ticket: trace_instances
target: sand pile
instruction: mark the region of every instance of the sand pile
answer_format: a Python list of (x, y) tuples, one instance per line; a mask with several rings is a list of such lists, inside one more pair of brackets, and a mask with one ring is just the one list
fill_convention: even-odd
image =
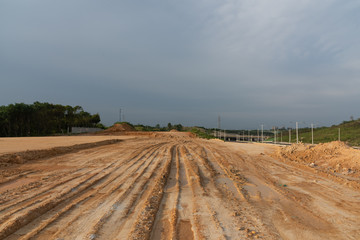
[(135, 129), (133, 127), (126, 123), (123, 123), (119, 124), (115, 124), (111, 127), (101, 132), (104, 134), (107, 134), (123, 132), (131, 131), (135, 131)]
[(194, 133), (188, 132), (181, 132), (174, 130), (176, 131), (164, 132), (153, 132), (153, 136), (157, 138), (167, 138), (171, 139), (186, 140), (190, 137), (191, 138), (196, 138), (196, 135)]
[(78, 144), (70, 146), (64, 146), (56, 147), (48, 149), (36, 150), (31, 150), (19, 152), (0, 155), (0, 168), (9, 166), (15, 164), (21, 164), (25, 163), (29, 161), (52, 157), (79, 151), (81, 150), (88, 149), (101, 146), (117, 143), (122, 140), (116, 139), (106, 140), (97, 142), (89, 143)]
[(313, 146), (312, 145), (296, 144), (282, 148), (278, 150), (277, 155), (278, 156), (284, 159), (305, 163), (312, 167), (318, 167), (323, 168), (339, 173), (343, 174), (360, 175), (360, 150), (353, 149), (344, 143), (337, 141), (328, 143), (320, 144)]

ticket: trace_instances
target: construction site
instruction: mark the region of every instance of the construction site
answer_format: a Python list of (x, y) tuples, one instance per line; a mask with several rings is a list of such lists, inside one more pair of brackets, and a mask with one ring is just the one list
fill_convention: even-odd
[(293, 144), (289, 146), (281, 146), (256, 142), (247, 143), (227, 142), (218, 139), (204, 140), (188, 132), (136, 132), (128, 126), (120, 124), (96, 134), (76, 136), (5, 138), (0, 138), (0, 239), (12, 240), (17, 239), (195, 239), (345, 239), (360, 239), (360, 152), (339, 141), (315, 145)]

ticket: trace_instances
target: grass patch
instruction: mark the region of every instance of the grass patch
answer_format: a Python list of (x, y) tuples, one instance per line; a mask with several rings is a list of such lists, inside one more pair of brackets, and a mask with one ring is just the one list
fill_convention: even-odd
[[(349, 144), (353, 146), (360, 146), (360, 119), (358, 120), (350, 121), (346, 121), (338, 125), (334, 125), (329, 127), (314, 128), (314, 144), (334, 141), (338, 140), (339, 127), (340, 129), (340, 140)], [(303, 128), (299, 130), (299, 141), (306, 143), (311, 143), (311, 128)], [(287, 129), (282, 132), (283, 138), (282, 136), (283, 142), (289, 142), (289, 133)], [(292, 129), (291, 134), (291, 143), (296, 143), (296, 136), (295, 129)], [(280, 136), (281, 138), (280, 132), (277, 136), (277, 140), (280, 141)]]
[(206, 139), (212, 139), (216, 138), (212, 135), (212, 131), (210, 130), (208, 130), (204, 128), (196, 127), (192, 127), (194, 128), (191, 128), (190, 132), (191, 132), (197, 135), (198, 137)]

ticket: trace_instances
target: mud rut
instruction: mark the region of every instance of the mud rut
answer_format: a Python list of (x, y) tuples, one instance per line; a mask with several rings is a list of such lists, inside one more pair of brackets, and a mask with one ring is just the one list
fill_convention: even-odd
[[(188, 138), (145, 138), (129, 140), (116, 144), (94, 148), (76, 153), (42, 160), (24, 165), (8, 177), (9, 181), (1, 184), (13, 184), (17, 182), (26, 181), (21, 187), (9, 189), (0, 194), (0, 239), (250, 239), (320, 239), (328, 237), (335, 239), (356, 239), (360, 238), (359, 224), (360, 220), (359, 193), (348, 189), (344, 189), (326, 179), (319, 178), (311, 172), (303, 171), (266, 156), (254, 158), (244, 152), (231, 150), (223, 144)], [(319, 181), (315, 186), (310, 182), (307, 187), (299, 184), (290, 189), (278, 184), (287, 178), (287, 182), (304, 180)], [(342, 223), (340, 228), (335, 225)]]

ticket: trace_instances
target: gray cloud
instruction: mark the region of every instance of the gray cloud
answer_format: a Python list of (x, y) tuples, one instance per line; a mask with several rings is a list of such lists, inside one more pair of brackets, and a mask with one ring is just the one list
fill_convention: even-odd
[(170, 122), (215, 127), (218, 113), (222, 115), (224, 128), (257, 128), (261, 122), (269, 126), (290, 124), (295, 121), (316, 122), (323, 125), (328, 125), (347, 119), (352, 115), (359, 117), (353, 107), (360, 102), (357, 86), (360, 71), (359, 16), (360, 3), (356, 1), (290, 1), (286, 0), (264, 1), (259, 0), (191, 1), (77, 1), (38, 1), (29, 2), (5, 1), (0, 2), (0, 74), (1, 84), (0, 105), (17, 102), (45, 101), (82, 106), (88, 111), (100, 113), (104, 123), (111, 124), (118, 119), (118, 110), (121, 106), (126, 114), (126, 120), (136, 123), (153, 124)]

